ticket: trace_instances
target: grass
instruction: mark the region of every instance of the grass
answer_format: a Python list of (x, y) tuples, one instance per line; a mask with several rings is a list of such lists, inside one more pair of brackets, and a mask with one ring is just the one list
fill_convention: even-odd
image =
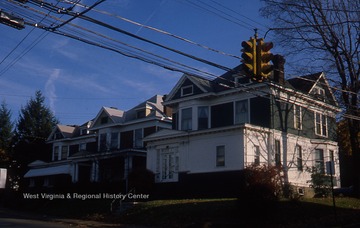
[(360, 225), (360, 199), (350, 198), (343, 198), (336, 198), (336, 210), (334, 210), (332, 198), (323, 198), (303, 199), (294, 201), (286, 200), (282, 200), (273, 204), (266, 204), (259, 202), (246, 203), (237, 199), (193, 199), (171, 200), (155, 200), (144, 202), (138, 204), (121, 215), (111, 215), (109, 212), (111, 200), (48, 200), (28, 201), (20, 202), (17, 208), (40, 214), (45, 214), (49, 216), (54, 216), (92, 220), (115, 223), (143, 225), (161, 227), (266, 227), (343, 227), (355, 224)]
[(203, 227), (207, 225), (212, 225), (212, 227), (306, 227), (341, 227), (347, 225), (357, 224), (360, 225), (360, 200), (351, 198), (340, 198), (336, 200), (336, 209), (335, 211), (332, 202), (332, 198), (324, 199), (305, 199), (297, 201), (282, 200), (276, 204), (266, 205), (260, 204), (246, 205), (242, 205), (242, 202), (236, 199), (208, 199), (186, 200), (163, 200), (146, 202), (135, 207), (118, 218), (118, 222), (131, 224), (148, 225), (166, 227)]

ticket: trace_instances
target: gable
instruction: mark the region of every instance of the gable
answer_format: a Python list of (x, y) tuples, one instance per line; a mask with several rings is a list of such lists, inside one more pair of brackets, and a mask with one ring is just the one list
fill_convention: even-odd
[(117, 123), (119, 123), (123, 120), (122, 119), (124, 112), (115, 108), (111, 108), (103, 107), (98, 114), (94, 121), (94, 123), (93, 127), (97, 127), (99, 126), (112, 124)]
[(169, 101), (193, 96), (205, 93), (213, 91), (212, 90), (212, 84), (209, 80), (198, 77), (185, 74), (184, 74), (171, 91), (167, 96), (165, 101)]
[(334, 106), (338, 106), (336, 99), (326, 78), (323, 72), (299, 77), (287, 80), (295, 89), (300, 91), (311, 96), (316, 100), (322, 101), (326, 103), (330, 104)]
[(76, 128), (75, 126), (61, 125), (58, 124), (53, 130), (51, 134), (50, 135), (47, 140), (56, 140), (61, 139), (68, 138), (72, 137)]

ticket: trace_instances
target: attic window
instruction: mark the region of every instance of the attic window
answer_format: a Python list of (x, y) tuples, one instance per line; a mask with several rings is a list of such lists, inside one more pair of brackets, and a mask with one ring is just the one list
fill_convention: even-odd
[(89, 133), (88, 129), (84, 128), (85, 129), (81, 129), (80, 135), (85, 135), (89, 134)]
[(320, 100), (324, 100), (325, 98), (325, 90), (319, 87), (315, 87), (314, 90), (313, 94), (314, 93), (316, 97), (317, 98)]
[(193, 85), (188, 85), (190, 86), (185, 86), (181, 88), (181, 96), (185, 96), (192, 95), (193, 93)]
[(137, 119), (142, 118), (144, 118), (146, 115), (146, 110), (144, 109), (140, 110), (138, 110), (136, 114)]
[(234, 78), (236, 87), (238, 84), (247, 84), (251, 83), (251, 82), (250, 78), (244, 75), (240, 76), (238, 76)]
[(105, 124), (108, 123), (108, 117), (106, 116), (104, 117), (102, 117), (101, 120), (101, 124)]

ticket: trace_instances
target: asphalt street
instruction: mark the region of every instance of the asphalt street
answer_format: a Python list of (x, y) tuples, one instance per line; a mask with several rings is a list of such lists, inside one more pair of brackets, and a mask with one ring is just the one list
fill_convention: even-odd
[(125, 225), (119, 224), (115, 224), (93, 221), (87, 220), (71, 219), (61, 218), (42, 216), (37, 214), (33, 214), (29, 212), (25, 212), (13, 210), (6, 208), (0, 206), (0, 227), (9, 228), (54, 228), (77, 227), (87, 227), (92, 228), (90, 227), (112, 228), (116, 227), (127, 228), (140, 228), (140, 226)]

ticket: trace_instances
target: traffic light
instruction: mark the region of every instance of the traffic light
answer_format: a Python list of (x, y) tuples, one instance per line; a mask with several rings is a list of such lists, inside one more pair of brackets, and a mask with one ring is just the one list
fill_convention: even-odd
[(271, 42), (264, 42), (264, 39), (258, 39), (257, 46), (257, 68), (258, 66), (257, 73), (257, 80), (260, 81), (269, 77), (270, 77), (271, 73), (273, 70), (273, 66), (271, 62), (273, 58), (273, 54), (269, 50), (273, 48), (273, 43)]
[(257, 74), (257, 70), (256, 63), (257, 65), (256, 54), (256, 39), (255, 39), (251, 37), (250, 40), (246, 41), (243, 41), (241, 45), (242, 45), (243, 49), (240, 51), (242, 51), (242, 55), (241, 55), (245, 73), (250, 77), (252, 78)]
[(9, 26), (13, 27), (20, 30), (21, 29), (25, 28), (24, 24), (24, 20), (23, 19), (8, 13), (4, 12), (0, 9), (0, 23), (2, 23)]

